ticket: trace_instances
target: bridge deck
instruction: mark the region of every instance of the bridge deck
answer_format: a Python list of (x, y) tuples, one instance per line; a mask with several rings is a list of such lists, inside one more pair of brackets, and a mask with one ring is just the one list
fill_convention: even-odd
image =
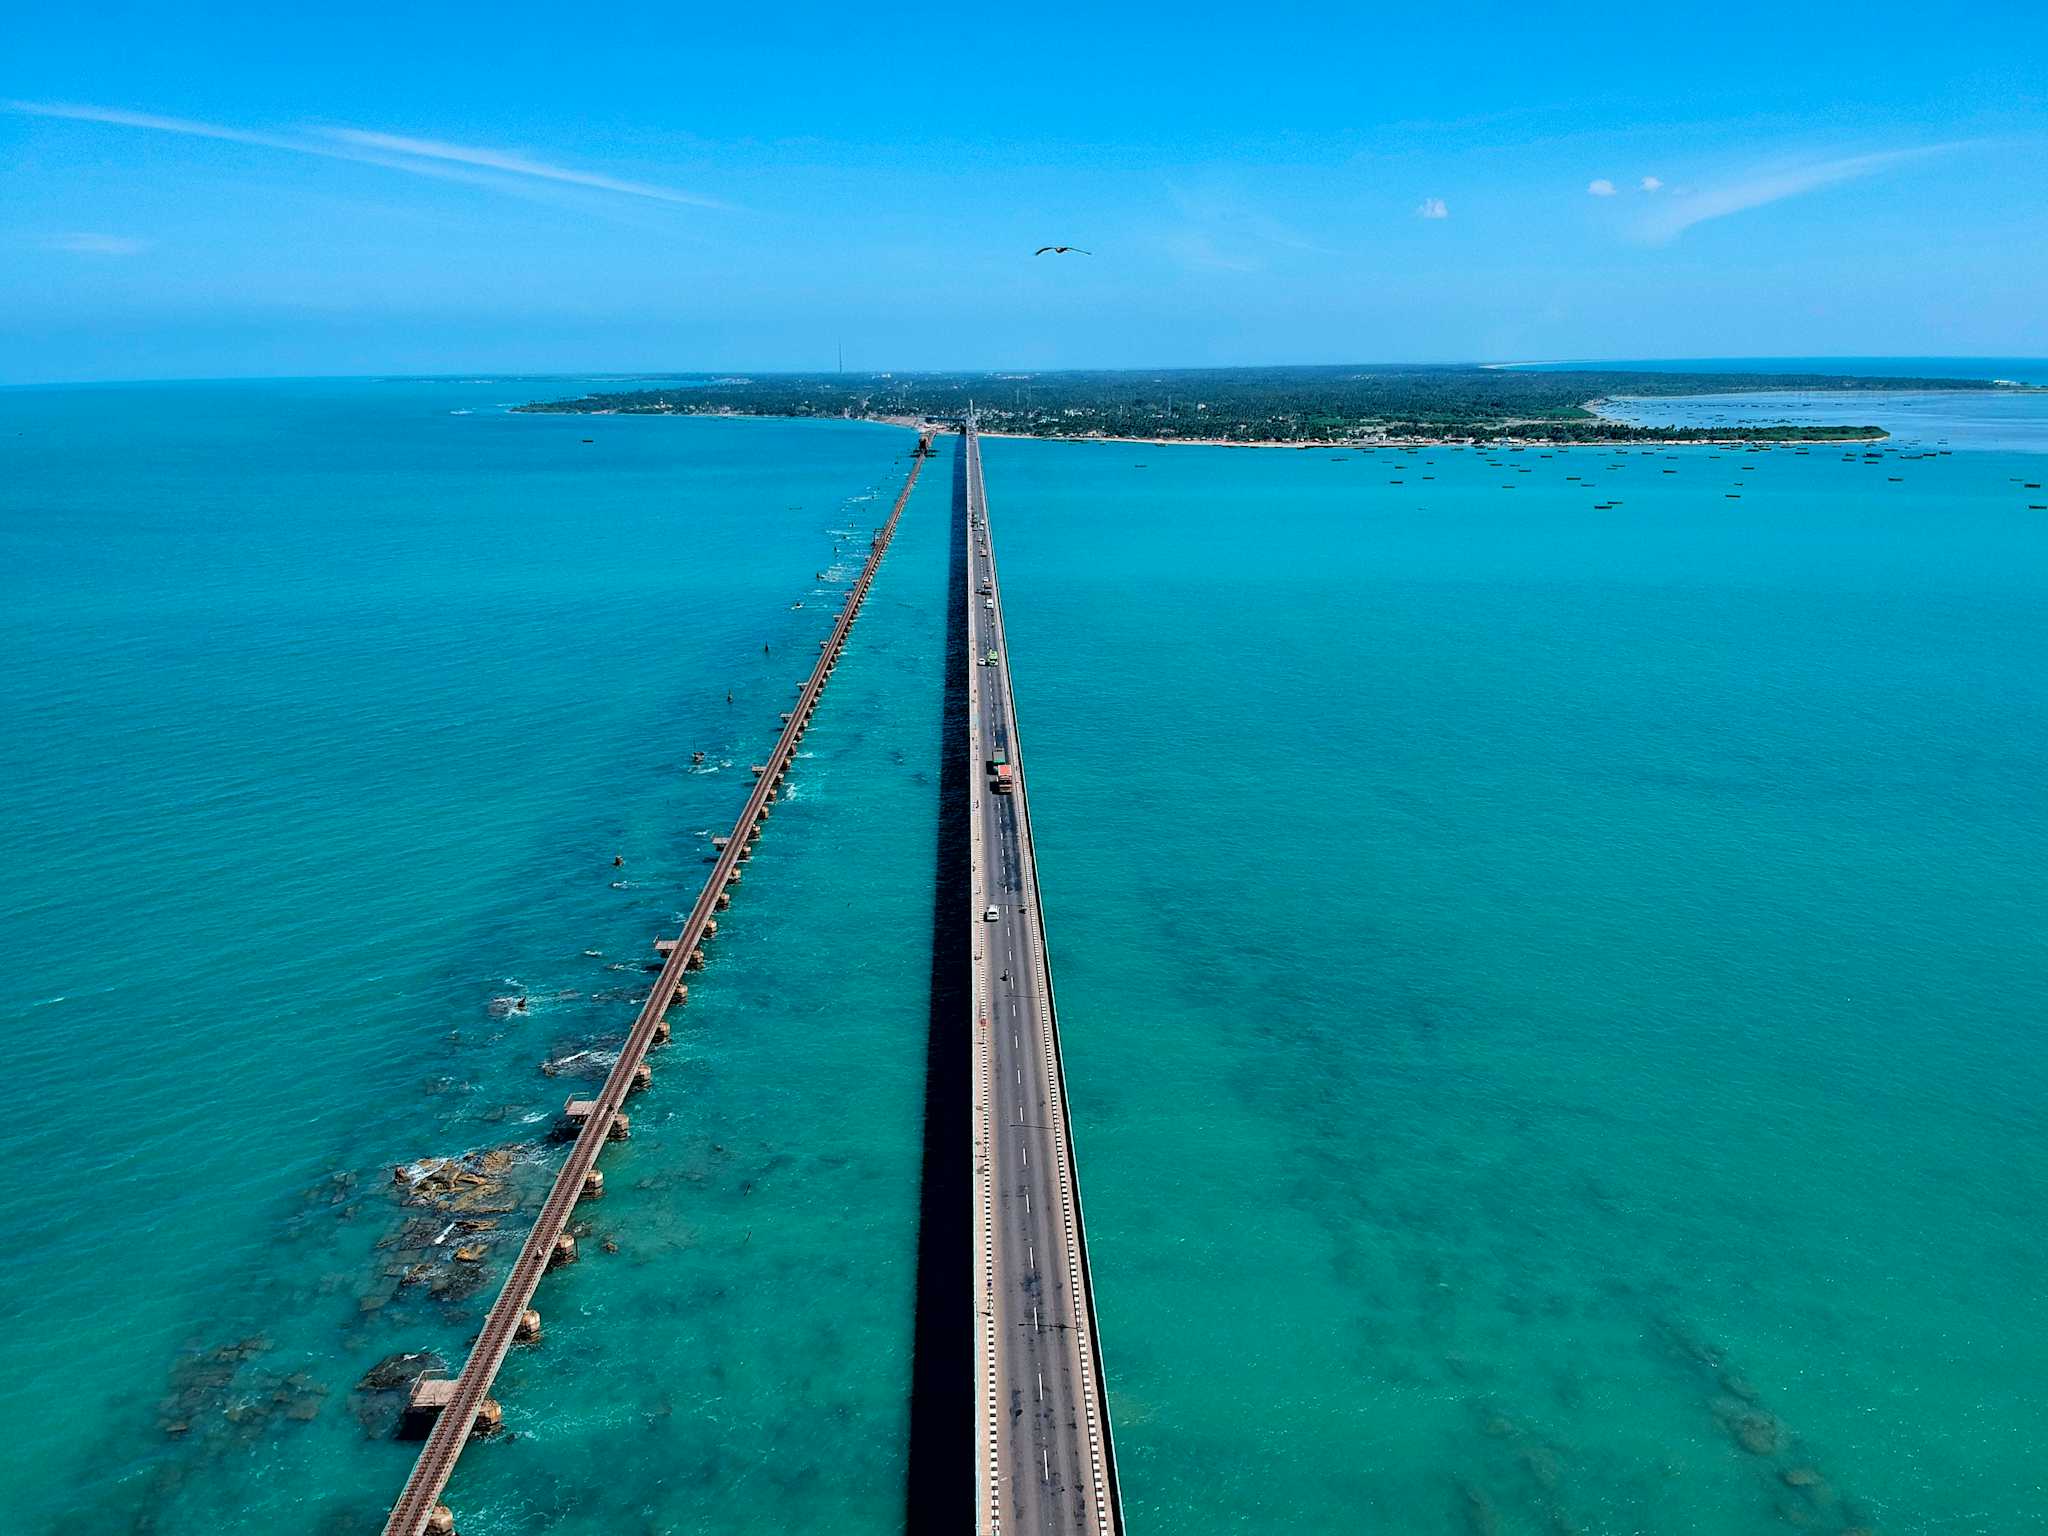
[[(1123, 1524), (1040, 897), (977, 433), (970, 421), (962, 437), (967, 505), (970, 859), (973, 896), (974, 1166), (977, 1532), (1068, 1532), (1121, 1536)], [(1009, 788), (998, 792), (992, 758), (1000, 750), (1009, 764)]]
[(519, 1325), (610, 1132), (613, 1123), (673, 999), (690, 960), (711, 927), (718, 900), (734, 880), (750, 839), (785, 773), (887, 549), (923, 465), (931, 436), (926, 432), (895, 504), (849, 594), (770, 756), (758, 772), (751, 793), (653, 987), (544, 1204), (387, 1521), (385, 1536), (422, 1536), (468, 1439), (478, 1411), (512, 1345)]

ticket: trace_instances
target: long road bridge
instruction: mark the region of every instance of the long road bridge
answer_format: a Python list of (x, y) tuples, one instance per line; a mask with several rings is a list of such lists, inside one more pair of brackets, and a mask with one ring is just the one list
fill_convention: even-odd
[(964, 429), (968, 604), (969, 778), (973, 1060), (976, 1531), (982, 1536), (1013, 1532), (1076, 1532), (1121, 1536), (1123, 1523), (1014, 704), (976, 426), (970, 413)]
[(578, 1200), (603, 1187), (596, 1164), (605, 1142), (626, 1128), (621, 1109), (629, 1093), (647, 1081), (643, 1068), (651, 1045), (668, 1037), (667, 1011), (685, 995), (684, 972), (702, 964), (702, 946), (763, 825), (898, 524), (929, 450), (932, 434), (923, 434), (905, 484), (848, 595), (766, 763), (755, 767), (756, 783), (729, 837), (720, 841), (715, 865), (677, 940), (660, 944), (667, 958), (598, 1097), (571, 1107), (581, 1120), (580, 1131), (457, 1378), (415, 1387), (414, 1402), (440, 1411), (385, 1526), (386, 1536), (412, 1536), (453, 1530), (453, 1517), (440, 1498), (479, 1418), (496, 1412), (487, 1395), (515, 1341), (538, 1330), (530, 1305), (544, 1272), (575, 1251), (566, 1229)]

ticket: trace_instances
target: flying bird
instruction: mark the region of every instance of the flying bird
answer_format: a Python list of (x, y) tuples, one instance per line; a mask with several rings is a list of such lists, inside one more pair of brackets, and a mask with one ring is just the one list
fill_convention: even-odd
[(1034, 256), (1041, 256), (1048, 253), (1059, 254), (1068, 254), (1068, 253), (1089, 255), (1093, 253), (1080, 248), (1063, 245), (1050, 245), (1040, 247), (1034, 252)]

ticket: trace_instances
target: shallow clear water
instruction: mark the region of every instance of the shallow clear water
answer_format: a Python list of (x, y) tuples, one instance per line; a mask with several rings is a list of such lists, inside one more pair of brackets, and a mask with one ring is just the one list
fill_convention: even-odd
[(1493, 365), (1551, 371), (1582, 369), (1606, 369), (1649, 372), (1788, 374), (1825, 374), (1871, 378), (1924, 378), (2009, 381), (2048, 386), (2048, 359), (2012, 357), (1773, 357), (1769, 358), (1726, 358), (1565, 361)]
[(1779, 424), (1878, 426), (1890, 434), (1891, 445), (1919, 449), (1989, 450), (2034, 455), (2048, 453), (2048, 397), (2038, 393), (1985, 391), (1852, 393), (1785, 391), (1759, 391), (1733, 394), (1654, 398), (1616, 398), (1602, 404), (1600, 413), (1633, 425), (1722, 428), (1732, 433)]
[[(2048, 812), (2048, 523), (2020, 499), (2048, 459), (1994, 450), (1868, 464), (1835, 450), (1346, 454), (990, 442), (986, 446), (1128, 1513), (1134, 1530), (1669, 1531), (2013, 1531), (2034, 1520), (2043, 1368)], [(0, 1384), (1, 1490), (20, 1529), (374, 1531), (411, 1458), (349, 1386), (391, 1351), (460, 1348), (498, 1277), (465, 1302), (394, 1284), (407, 1241), (387, 1170), (403, 1158), (536, 1139), (573, 1084), (535, 1063), (624, 1029), (651, 935), (674, 925), (825, 626), (835, 548), (851, 555), (901, 482), (907, 434), (854, 424), (506, 417), (536, 385), (402, 382), (0, 392), (1, 898), (9, 1252), (0, 1272), (16, 1367)], [(607, 1171), (584, 1262), (542, 1287), (549, 1339), (500, 1378), (511, 1437), (466, 1457), (452, 1492), (466, 1531), (897, 1530), (903, 1519), (950, 482), (924, 480), (727, 927)]]
[[(671, 931), (702, 880), (706, 830), (728, 826), (859, 557), (901, 483), (909, 434), (865, 425), (514, 418), (491, 408), (533, 386), (396, 383), (0, 393), (3, 778), (10, 785), (0, 1015), (13, 1056), (4, 1123), (5, 1313), (23, 1321), (0, 1396), (12, 1528), (375, 1530), (412, 1452), (378, 1436), (393, 1404), (348, 1398), (364, 1369), (394, 1350), (460, 1350), (503, 1270), (465, 1303), (392, 1286), (402, 1220), (388, 1172), (400, 1160), (510, 1142), (530, 1146), (529, 1196), (558, 1152), (538, 1143), (575, 1080), (540, 1075), (542, 1058), (624, 1032), (656, 932)], [(532, 1529), (534, 1511), (575, 1508), (554, 1529), (893, 1529), (900, 1525), (928, 973), (913, 957), (928, 943), (942, 656), (946, 486), (922, 487), (693, 999), (591, 1219), (620, 1245), (547, 1283), (548, 1343), (501, 1378), (513, 1440), (465, 1461), (457, 1491), (466, 1531)], [(529, 1017), (492, 1018), (493, 997), (529, 994)]]
[(1679, 1531), (2013, 1531), (2036, 1519), (2047, 1269), (2037, 1216), (2048, 1184), (2040, 999), (2047, 994), (2048, 520), (2015, 507), (2009, 477), (2048, 462), (1986, 452), (1865, 469), (1829, 453), (1645, 453), (1305, 452), (990, 442), (985, 456), (1006, 592), (1123, 1480), (1134, 1530)]

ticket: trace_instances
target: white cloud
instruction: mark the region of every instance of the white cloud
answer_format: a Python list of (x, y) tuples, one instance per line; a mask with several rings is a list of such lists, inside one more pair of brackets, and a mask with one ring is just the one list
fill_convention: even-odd
[(1439, 197), (1430, 197), (1422, 199), (1415, 211), (1417, 217), (1427, 220), (1442, 220), (1448, 218), (1448, 208), (1445, 200)]
[(713, 208), (728, 206), (711, 199), (675, 189), (547, 164), (512, 152), (347, 128), (322, 129), (316, 137), (298, 133), (252, 130), (194, 120), (95, 105), (8, 100), (0, 105), (18, 115), (106, 124), (238, 144), (381, 167), (410, 174), (510, 189), (520, 179), (563, 183), (635, 198)]
[(1643, 237), (1653, 242), (1667, 242), (1699, 223), (1754, 209), (1830, 185), (1866, 177), (1959, 147), (1953, 143), (1912, 149), (1851, 156), (1757, 172), (1661, 203), (1640, 229)]
[(687, 205), (718, 208), (726, 206), (713, 199), (673, 189), (548, 164), (509, 152), (355, 129), (323, 129), (325, 136), (356, 147), (411, 157), (454, 162), (490, 170), (583, 186), (625, 195)]
[(302, 144), (279, 135), (243, 130), (191, 120), (91, 105), (10, 100), (5, 103), (6, 109), (19, 115), (100, 123), (277, 148), (317, 152)]
[(1589, 194), (1600, 197), (1609, 197), (1615, 195), (1616, 189), (1612, 181), (1605, 178), (1597, 178), (1590, 182), (1587, 188)]
[(94, 256), (136, 256), (151, 247), (152, 242), (143, 239), (92, 232), (73, 232), (52, 236), (43, 242), (46, 249), (71, 254)]
[(1660, 190), (1665, 184), (1658, 176), (1650, 175), (1641, 178), (1640, 189), (1646, 193), (1654, 193)]

